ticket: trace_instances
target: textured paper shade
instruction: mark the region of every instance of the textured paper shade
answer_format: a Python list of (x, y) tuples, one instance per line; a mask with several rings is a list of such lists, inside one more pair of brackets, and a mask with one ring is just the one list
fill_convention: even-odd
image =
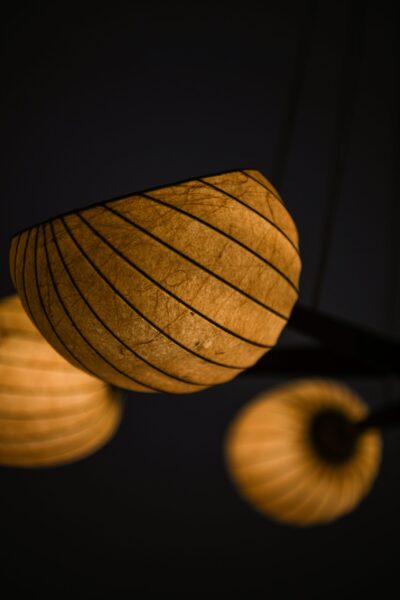
[[(381, 450), (381, 435), (375, 430), (366, 431), (356, 438), (348, 434), (353, 423), (361, 419), (367, 412), (367, 407), (359, 397), (347, 387), (337, 382), (326, 380), (302, 380), (277, 388), (261, 395), (244, 407), (230, 428), (226, 440), (226, 460), (232, 479), (240, 493), (252, 505), (261, 512), (281, 522), (303, 526), (331, 521), (353, 509), (369, 491), (379, 467)], [(316, 426), (320, 433), (316, 437)]]
[(17, 296), (0, 300), (0, 465), (27, 467), (54, 466), (82, 458), (91, 453), (108, 441), (118, 425), (121, 414), (121, 402), (117, 394), (105, 383), (72, 366), (49, 345), (30, 322)]
[(10, 256), (11, 274), (24, 306), (45, 338), (71, 363), (117, 386), (145, 392), (192, 392), (229, 380), (254, 363), (276, 343), (296, 301), (301, 265), (296, 227), (275, 189), (258, 171), (248, 170), (203, 177), (105, 202), (57, 218), (16, 235), (12, 241)]

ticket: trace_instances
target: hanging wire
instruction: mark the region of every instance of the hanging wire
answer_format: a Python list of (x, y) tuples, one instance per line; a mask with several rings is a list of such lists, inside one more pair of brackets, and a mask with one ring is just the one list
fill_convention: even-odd
[(322, 229), (322, 241), (312, 302), (313, 308), (317, 309), (320, 305), (327, 262), (331, 245), (334, 226), (341, 190), (348, 151), (351, 130), (355, 109), (360, 68), (363, 56), (366, 14), (366, 4), (353, 1), (350, 6), (350, 12), (342, 61), (340, 83), (336, 121), (334, 125), (332, 159), (333, 167), (328, 182), (328, 190)]
[(386, 240), (387, 241), (386, 258), (388, 267), (387, 272), (387, 293), (386, 328), (388, 333), (397, 336), (399, 332), (399, 323), (400, 285), (399, 279), (400, 271), (400, 248), (398, 244), (399, 234), (400, 212), (400, 204), (398, 196), (398, 191), (400, 187), (400, 145), (399, 141), (400, 135), (400, 113), (397, 116), (397, 123), (395, 137), (395, 147), (394, 152), (395, 158), (393, 166), (394, 173), (393, 182), (393, 191), (388, 201)]
[(304, 2), (304, 8), (299, 29), (295, 62), (292, 76), (287, 97), (286, 106), (283, 112), (284, 118), (272, 167), (271, 176), (271, 180), (278, 190), (280, 190), (285, 178), (293, 135), (306, 75), (310, 52), (311, 43), (316, 19), (317, 7), (317, 2), (314, 0)]
[[(400, 113), (397, 109), (396, 122), (394, 133), (393, 161), (392, 192), (388, 198), (386, 217), (386, 229), (385, 233), (386, 247), (386, 319), (385, 328), (388, 334), (397, 337), (399, 332), (400, 274), (400, 250), (398, 244), (398, 230), (400, 219), (400, 204), (398, 196), (398, 191), (400, 188), (400, 175), (399, 171), (400, 165)], [(396, 381), (393, 376), (386, 379), (383, 384), (383, 395), (384, 401), (391, 405), (395, 397)], [(396, 35), (393, 45), (393, 56), (396, 58), (400, 43)], [(398, 79), (396, 89), (397, 90), (395, 106), (399, 106), (400, 95), (399, 93), (400, 87)]]

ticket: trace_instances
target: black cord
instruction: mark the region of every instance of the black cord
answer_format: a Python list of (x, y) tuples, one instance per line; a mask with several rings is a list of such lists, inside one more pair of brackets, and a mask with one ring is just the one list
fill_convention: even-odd
[[(398, 243), (398, 225), (400, 221), (400, 205), (399, 201), (400, 177), (400, 145), (399, 141), (400, 133), (400, 113), (397, 109), (397, 116), (396, 125), (394, 131), (394, 144), (393, 151), (394, 159), (393, 163), (392, 192), (389, 196), (387, 205), (385, 238), (386, 242), (386, 317), (386, 329), (389, 334), (398, 334), (399, 303), (400, 297), (399, 290), (400, 268), (400, 253)], [(384, 380), (383, 389), (383, 396), (385, 401), (391, 402), (394, 396), (395, 384), (393, 377)], [(399, 92), (400, 88), (400, 82), (397, 75), (397, 83), (396, 106), (399, 107), (400, 96)], [(400, 44), (396, 35), (393, 51), (396, 57)]]
[(336, 121), (334, 125), (332, 159), (333, 166), (328, 184), (326, 207), (322, 231), (322, 242), (313, 297), (313, 308), (318, 308), (320, 304), (323, 286), (323, 281), (332, 239), (333, 230), (347, 157), (351, 129), (355, 108), (359, 75), (363, 54), (365, 32), (366, 4), (354, 1), (351, 4), (345, 47), (343, 53), (341, 72), (341, 80)]
[(314, 0), (309, 0), (305, 2), (303, 17), (300, 24), (295, 61), (292, 78), (289, 88), (289, 92), (287, 96), (286, 107), (284, 111), (284, 120), (273, 163), (271, 174), (271, 181), (279, 191), (285, 178), (294, 129), (299, 108), (300, 100), (305, 80), (317, 10), (317, 2)]

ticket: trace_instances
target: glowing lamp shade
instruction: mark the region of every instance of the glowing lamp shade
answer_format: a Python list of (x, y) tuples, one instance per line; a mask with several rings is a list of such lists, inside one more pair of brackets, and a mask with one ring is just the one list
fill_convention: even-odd
[(10, 270), (24, 306), (45, 338), (71, 363), (117, 386), (144, 392), (188, 393), (230, 380), (255, 362), (276, 343), (297, 298), (297, 289), (301, 265), (296, 227), (277, 192), (258, 171), (248, 170), (203, 177), (135, 194), (64, 215), (13, 236), (10, 256)]
[(381, 435), (375, 430), (370, 430), (355, 436), (356, 429), (354, 424), (367, 414), (367, 407), (355, 393), (340, 383), (328, 380), (302, 380), (283, 386), (261, 395), (244, 407), (230, 427), (226, 440), (226, 461), (233, 481), (242, 496), (260, 512), (278, 521), (294, 525), (303, 526), (331, 521), (353, 509), (368, 492), (376, 476), (379, 467), (381, 450)]
[(121, 401), (107, 384), (70, 365), (47, 343), (31, 323), (20, 303), (18, 296), (0, 300), (0, 465), (27, 467), (54, 466), (82, 458), (92, 453), (110, 439), (119, 422), (121, 414)]

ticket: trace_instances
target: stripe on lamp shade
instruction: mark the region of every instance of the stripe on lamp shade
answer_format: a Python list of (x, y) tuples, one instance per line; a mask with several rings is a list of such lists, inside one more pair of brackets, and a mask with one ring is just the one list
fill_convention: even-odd
[(275, 345), (297, 299), (301, 264), (296, 226), (275, 189), (257, 170), (238, 170), (181, 182), (101, 203), (57, 217), (13, 236), (10, 254), (10, 270), (23, 305), (41, 333), (55, 349), (74, 365), (114, 385), (143, 392), (189, 393), (228, 381), (253, 364)]

